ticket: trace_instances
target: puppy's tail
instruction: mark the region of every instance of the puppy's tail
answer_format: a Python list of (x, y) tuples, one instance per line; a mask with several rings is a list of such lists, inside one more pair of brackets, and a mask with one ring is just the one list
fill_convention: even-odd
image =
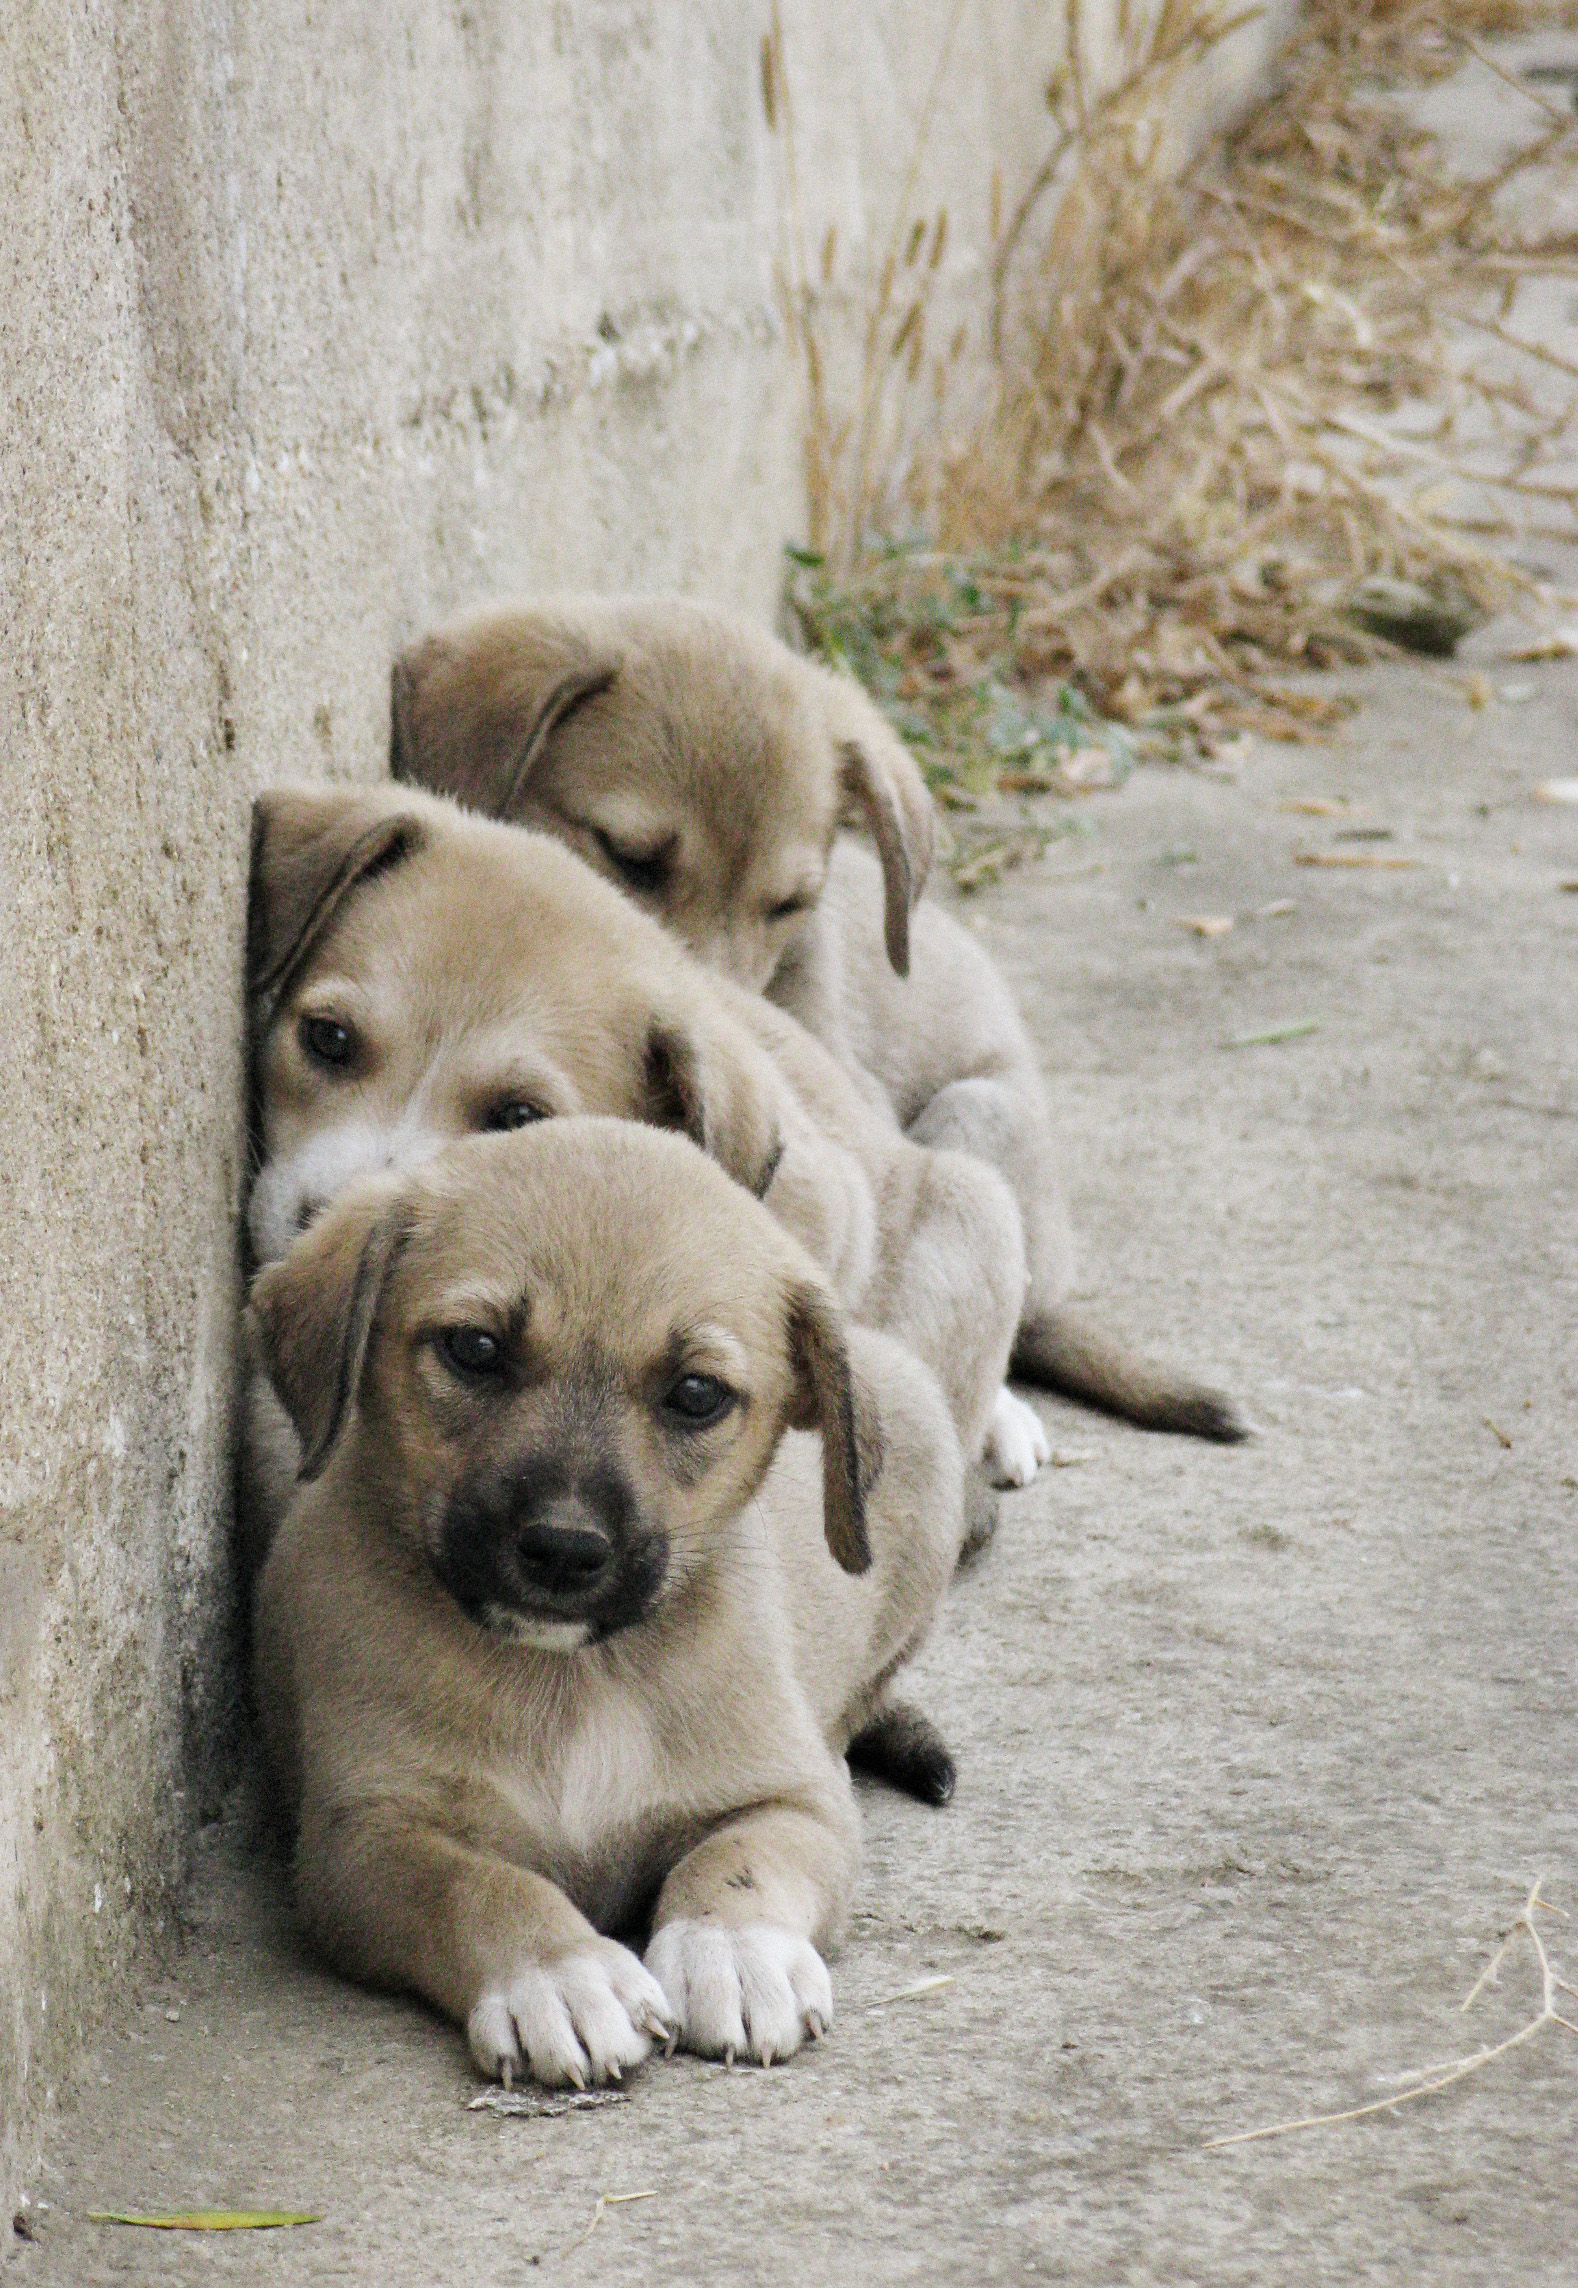
[(1149, 1429), (1184, 1433), (1223, 1443), (1237, 1443), (1250, 1436), (1250, 1426), (1231, 1397), (1144, 1357), (1096, 1329), (1079, 1314), (1062, 1309), (1027, 1314), (1020, 1324), (1012, 1357), (1012, 1372), (1027, 1383), (1058, 1392)]
[(955, 1789), (956, 1771), (952, 1757), (936, 1726), (914, 1705), (896, 1700), (883, 1703), (863, 1730), (852, 1739), (846, 1752), (849, 1764), (934, 1807), (948, 1803)]

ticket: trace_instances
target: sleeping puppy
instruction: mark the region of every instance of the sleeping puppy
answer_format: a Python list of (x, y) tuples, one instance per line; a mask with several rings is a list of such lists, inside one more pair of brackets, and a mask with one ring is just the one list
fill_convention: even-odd
[[(456, 1137), (587, 1111), (684, 1131), (805, 1245), (852, 1314), (908, 1344), (942, 1383), (960, 1442), (972, 1461), (989, 1448), (1025, 1280), (1018, 1215), (1002, 1181), (974, 1159), (917, 1148), (793, 1019), (702, 969), (671, 936), (551, 839), (479, 819), (430, 794), (387, 788), (273, 790), (256, 804), (248, 956), (256, 1169), (247, 1224), (256, 1260), (271, 1261), (356, 1174), (416, 1164)], [(294, 1473), (293, 1442), (255, 1372), (248, 1394), (243, 1510), (254, 1555), (264, 1546)]]
[[(661, 2040), (723, 2058), (784, 2059), (832, 2021), (826, 1953), (846, 1910), (859, 1852), (858, 1823), (843, 1752), (927, 1632), (958, 1553), (962, 1463), (946, 1404), (914, 1356), (881, 1336), (846, 1327), (820, 1270), (763, 1208), (684, 1139), (612, 1120), (570, 1119), (456, 1144), (412, 1172), (354, 1183), (255, 1284), (252, 1337), (301, 1441), (302, 1481), (255, 1591), (256, 1698), (294, 1847), (295, 1897), (313, 1940), (351, 1977), (421, 1995), (462, 2026), (483, 2073), (579, 2085), (617, 2079)], [(618, 1941), (651, 1922), (644, 1962)]]
[[(443, 626), (407, 651), (393, 669), (393, 774), (450, 794), (491, 816), (514, 818), (557, 834), (676, 930), (701, 957), (785, 1008), (852, 1069), (873, 1077), (916, 1141), (978, 1156), (1003, 1173), (1020, 1207), (1030, 1276), (1012, 1364), (1025, 1379), (1151, 1426), (1233, 1442), (1247, 1433), (1225, 1395), (1143, 1359), (1066, 1308), (1074, 1252), (1047, 1092), (1036, 1054), (1003, 977), (968, 932), (920, 895), (933, 853), (931, 800), (910, 754), (856, 684), (795, 655), (744, 618), (678, 599), (568, 599), (489, 609)], [(1020, 1451), (1045, 1459), (1045, 1437), (1029, 1409), (1019, 1410)], [(877, 858), (834, 836), (848, 818), (869, 827)]]

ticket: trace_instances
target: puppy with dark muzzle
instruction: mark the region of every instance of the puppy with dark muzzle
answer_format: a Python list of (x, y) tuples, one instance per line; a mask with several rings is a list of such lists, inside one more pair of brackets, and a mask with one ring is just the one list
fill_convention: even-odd
[[(827, 2027), (833, 2006), (824, 1955), (843, 1918), (858, 1859), (858, 1825), (843, 1751), (881, 1706), (890, 1679), (926, 1635), (959, 1551), (963, 1463), (947, 1405), (933, 1377), (899, 1344), (845, 1324), (820, 1271), (770, 1215), (684, 1139), (610, 1120), (573, 1118), (453, 1146), (412, 1173), (354, 1184), (256, 1284), (253, 1338), (301, 1440), (302, 1478), (255, 1592), (256, 1697), (294, 1846), (296, 1899), (318, 1947), (351, 1976), (422, 1995), (462, 2025), (483, 2072), (578, 2084), (615, 2078), (667, 2038), (707, 2055), (775, 2061)], [(650, 1926), (644, 1962), (621, 1941)]]
[[(975, 1160), (917, 1149), (795, 1022), (703, 970), (666, 932), (550, 838), (475, 818), (448, 802), (409, 789), (275, 789), (257, 802), (248, 961), (256, 1167), (246, 1221), (257, 1259), (268, 1261), (357, 1174), (414, 1165), (454, 1137), (577, 1113), (605, 1114), (684, 1130), (806, 1246), (851, 1314), (907, 1343), (938, 1377), (971, 1460), (989, 1449), (1026, 1277), (1018, 1217), (1005, 1185)], [(256, 1387), (248, 1399), (243, 1511), (249, 1541), (260, 1547), (294, 1472), (293, 1443)]]

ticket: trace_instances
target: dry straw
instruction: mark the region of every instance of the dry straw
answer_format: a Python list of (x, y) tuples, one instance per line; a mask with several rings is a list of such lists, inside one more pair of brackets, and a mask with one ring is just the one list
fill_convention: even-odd
[(1403, 2077), (1410, 2085), (1391, 2096), (1343, 2109), (1300, 2117), (1207, 2140), (1205, 2150), (1217, 2150), (1348, 2123), (1391, 2112), (1454, 2087), (1535, 2038), (1549, 2025), (1578, 2036), (1578, 2025), (1561, 2007), (1566, 1997), (1578, 2001), (1578, 1990), (1561, 1976), (1550, 1958), (1534, 1916), (1540, 1912), (1566, 1919), (1566, 1912), (1542, 1896), (1542, 1878), (1535, 1882), (1515, 1923), (1503, 1934), (1491, 1958), (1459, 2008), (1465, 2015), (1487, 1988), (1499, 1985), (1501, 1966), (1525, 1939), (1533, 1953), (1541, 1984), (1541, 2003), (1534, 2015), (1504, 2038), (1469, 2054)]
[[(1114, 748), (1094, 722), (1127, 724), (1143, 749), (1206, 754), (1235, 730), (1303, 737), (1331, 716), (1333, 703), (1287, 671), (1368, 657), (1378, 642), (1351, 614), (1366, 581), (1406, 581), (1462, 620), (1532, 585), (1516, 554), (1542, 534), (1578, 540), (1578, 488), (1557, 457), (1578, 405), (1578, 368), (1519, 329), (1520, 282), (1578, 271), (1578, 235), (1531, 231), (1517, 191), (1578, 165), (1578, 123), (1567, 87), (1519, 78), (1484, 43), (1487, 34), (1573, 16), (1572, 9), (1311, 0), (1269, 99), (1181, 174), (1171, 172), (1164, 124), (1204, 61), (1257, 11), (1216, 0), (1117, 10), (1118, 62), (1098, 83), (1080, 0), (1061, 0), (1062, 64), (1047, 91), (1052, 124), (1045, 160), (1011, 203), (994, 179), (991, 307), (980, 324), (997, 363), (992, 416), (950, 443), (945, 415), (960, 339), (935, 352), (926, 337), (948, 217), (915, 207), (959, 11), (951, 13), (867, 314), (857, 382), (842, 398), (832, 382), (834, 234), (809, 263), (777, 13), (762, 58), (767, 110), (788, 162), (783, 294), (805, 379), (809, 548), (790, 592), (808, 640), (860, 671), (926, 755), (935, 783), (977, 794), (1008, 775), (1013, 793), (1081, 791), (1122, 771), (1070, 783), (1054, 769), (1085, 744)], [(1482, 178), (1464, 181), (1390, 93), (1467, 66), (1519, 86), (1531, 139)], [(1034, 730), (1055, 694), (1062, 730), (1017, 748), (987, 735), (1002, 692), (1015, 696)], [(923, 412), (932, 422), (930, 452), (912, 446)]]

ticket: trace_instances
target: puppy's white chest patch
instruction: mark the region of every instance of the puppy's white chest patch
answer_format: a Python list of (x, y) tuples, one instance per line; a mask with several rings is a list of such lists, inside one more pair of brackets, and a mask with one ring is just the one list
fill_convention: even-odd
[(644, 1712), (632, 1702), (612, 1708), (599, 1708), (566, 1739), (556, 1770), (550, 1771), (562, 1833), (571, 1850), (592, 1851), (610, 1830), (628, 1829), (651, 1804), (654, 1791), (654, 1743)]
[(594, 1706), (583, 1719), (552, 1742), (546, 1754), (527, 1755), (495, 1772), (495, 1783), (531, 1837), (533, 1857), (595, 1921), (604, 1924), (649, 1883), (671, 1823), (660, 1808), (664, 1795), (656, 1743), (641, 1707), (622, 1699)]

